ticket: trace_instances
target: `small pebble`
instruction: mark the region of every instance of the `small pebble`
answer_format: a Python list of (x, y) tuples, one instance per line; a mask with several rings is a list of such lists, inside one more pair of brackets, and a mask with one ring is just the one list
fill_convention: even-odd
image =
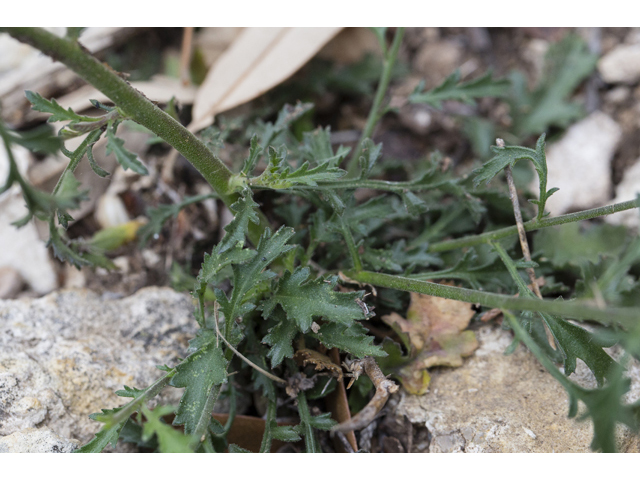
[(23, 286), (23, 280), (18, 271), (10, 267), (0, 267), (0, 299), (14, 298), (17, 293), (21, 291)]

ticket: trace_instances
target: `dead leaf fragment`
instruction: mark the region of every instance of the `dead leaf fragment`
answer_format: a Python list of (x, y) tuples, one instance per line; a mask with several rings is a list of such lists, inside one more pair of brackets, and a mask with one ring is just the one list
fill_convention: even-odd
[(397, 384), (385, 376), (373, 357), (368, 356), (362, 359), (348, 360), (343, 363), (352, 376), (356, 379), (364, 373), (369, 377), (376, 389), (375, 394), (364, 408), (349, 420), (343, 422), (331, 428), (333, 432), (345, 432), (362, 429), (373, 422), (376, 416), (382, 409), (386, 403), (390, 395), (396, 392), (400, 388)]
[(207, 75), (196, 96), (193, 111), (194, 120), (188, 128), (192, 131), (197, 131), (210, 125), (214, 115), (247, 102), (259, 96), (288, 78), (306, 63), (332, 38), (342, 29), (337, 27), (325, 28), (264, 28), (252, 27), (246, 29), (239, 35), (211, 69)]
[(296, 372), (296, 373), (287, 379), (287, 385), (285, 388), (286, 394), (293, 398), (297, 398), (299, 392), (308, 390), (312, 388), (315, 384), (316, 376), (311, 378), (307, 378), (305, 374), (300, 372)]
[[(337, 381), (337, 388), (326, 397), (325, 401), (329, 411), (332, 413), (332, 417), (339, 423), (343, 423), (351, 420), (351, 415), (346, 390), (343, 381)], [(358, 451), (358, 446), (354, 431), (345, 432), (346, 439), (353, 451)], [(333, 348), (329, 351), (329, 355), (333, 363), (340, 364), (340, 354), (338, 348)], [(338, 452), (346, 453), (348, 451), (337, 436), (333, 441)]]
[[(229, 444), (235, 444), (240, 447), (256, 453), (260, 451), (261, 442), (264, 435), (265, 425), (265, 421), (263, 418), (241, 415), (235, 415), (230, 431), (227, 435), (227, 440)], [(273, 454), (288, 443), (276, 439), (272, 439), (271, 451)], [(212, 417), (224, 425), (228, 420), (229, 415), (225, 413), (213, 413)], [(287, 422), (277, 422), (277, 426), (293, 426), (295, 423)]]
[(462, 365), (462, 358), (471, 355), (479, 346), (474, 332), (466, 330), (474, 313), (469, 303), (416, 293), (411, 293), (411, 302), (406, 319), (396, 313), (381, 317), (384, 321), (405, 336), (405, 340), (411, 350), (410, 355), (411, 361), (397, 371), (406, 389), (413, 394), (425, 394), (431, 379), (425, 369), (435, 366), (457, 367)]
[(310, 364), (314, 365), (316, 371), (326, 370), (330, 375), (338, 379), (338, 381), (342, 381), (343, 376), (342, 369), (327, 356), (314, 350), (308, 349), (305, 348), (297, 351), (294, 356), (294, 360), (301, 366), (306, 366)]

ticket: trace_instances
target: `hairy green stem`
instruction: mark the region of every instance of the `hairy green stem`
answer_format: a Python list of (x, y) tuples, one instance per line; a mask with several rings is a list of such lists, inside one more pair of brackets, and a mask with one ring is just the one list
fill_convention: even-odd
[(103, 93), (119, 107), (121, 111), (137, 123), (144, 126), (170, 144), (195, 166), (212, 186), (227, 201), (231, 201), (228, 183), (232, 173), (211, 151), (190, 132), (168, 114), (159, 108), (122, 78), (111, 68), (100, 62), (83, 48), (78, 42), (57, 36), (39, 28), (2, 28), (19, 41), (33, 46), (54, 59), (61, 62)]
[(370, 138), (377, 123), (382, 113), (382, 105), (391, 77), (392, 72), (404, 33), (404, 27), (397, 27), (392, 46), (387, 52), (384, 60), (383, 69), (374, 100), (373, 104), (368, 117), (367, 122), (363, 131), (357, 147), (348, 164), (348, 176), (352, 177), (356, 175), (359, 165), (359, 158), (362, 152), (364, 142), (368, 138)]
[(511, 312), (503, 310), (504, 317), (507, 319), (518, 340), (522, 341), (538, 360), (547, 370), (566, 390), (570, 391), (576, 387), (574, 383), (572, 382), (564, 375), (560, 371), (542, 350), (538, 344), (533, 340)]
[[(640, 204), (637, 199), (625, 202), (583, 211), (551, 218), (545, 218), (539, 221), (534, 219), (524, 223), (525, 231), (533, 231), (544, 228), (578, 221), (590, 219), (640, 207)], [(477, 235), (473, 235), (456, 239), (442, 241), (429, 245), (427, 251), (431, 253), (453, 250), (454, 249), (474, 246), (518, 234), (517, 226), (512, 226)]]
[[(160, 137), (184, 156), (203, 176), (228, 207), (238, 199), (238, 194), (232, 191), (229, 183), (232, 173), (221, 160), (216, 157), (196, 136), (134, 88), (107, 65), (97, 60), (76, 41), (59, 37), (40, 28), (12, 27), (1, 27), (0, 31), (6, 32), (16, 39), (32, 46), (65, 65), (112, 100), (124, 114)], [(261, 214), (259, 226), (250, 225), (250, 240), (256, 244), (261, 233), (268, 225), (266, 218)]]
[(397, 182), (380, 180), (358, 179), (340, 180), (336, 181), (320, 182), (315, 186), (304, 186), (296, 185), (294, 188), (304, 190), (335, 190), (363, 188), (394, 192), (395, 193), (402, 193), (408, 191), (423, 191), (432, 190), (450, 182), (450, 180), (446, 180), (429, 184), (423, 184), (409, 181), (405, 182)]
[(602, 309), (577, 301), (551, 301), (534, 298), (519, 298), (510, 296), (439, 284), (397, 276), (367, 271), (360, 271), (353, 270), (343, 272), (348, 278), (379, 287), (383, 287), (412, 292), (467, 302), (480, 304), (487, 307), (494, 308), (533, 311), (565, 316), (581, 320), (594, 320), (606, 325), (615, 324), (630, 328), (636, 326), (640, 320), (640, 310), (632, 308), (616, 308), (612, 307)]
[(517, 286), (521, 296), (532, 298), (532, 293), (520, 275), (515, 264), (500, 243), (496, 242), (489, 242), (489, 245), (494, 249), (501, 259)]

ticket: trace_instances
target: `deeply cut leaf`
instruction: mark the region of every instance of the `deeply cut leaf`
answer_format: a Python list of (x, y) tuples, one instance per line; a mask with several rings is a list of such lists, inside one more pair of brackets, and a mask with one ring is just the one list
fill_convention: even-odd
[(145, 407), (142, 410), (147, 420), (143, 426), (142, 441), (149, 441), (154, 434), (157, 436), (159, 447), (161, 453), (192, 453), (193, 451), (189, 444), (192, 440), (190, 436), (186, 435), (162, 421), (162, 417), (174, 412), (174, 406), (160, 406), (151, 411)]
[(267, 168), (259, 177), (250, 180), (250, 185), (266, 187), (274, 189), (284, 189), (296, 186), (317, 186), (318, 182), (335, 180), (346, 174), (347, 172), (331, 164), (333, 163), (330, 159), (312, 168), (309, 162), (303, 163), (299, 168), (292, 171), (292, 168), (286, 159), (286, 148), (282, 148), (278, 150), (270, 146), (268, 151), (269, 161)]
[(352, 326), (346, 327), (343, 325), (335, 323), (328, 323), (321, 326), (319, 332), (312, 335), (328, 348), (337, 348), (359, 358), (364, 358), (365, 356), (384, 357), (386, 354), (381, 347), (373, 344), (374, 337), (367, 335), (368, 330), (358, 323), (354, 323)]
[(215, 331), (207, 330), (201, 330), (193, 341), (199, 346), (198, 350), (191, 354), (176, 367), (177, 372), (171, 380), (170, 385), (179, 388), (185, 388), (184, 392), (179, 405), (174, 422), (175, 425), (185, 425), (185, 430), (187, 434), (193, 433), (200, 418), (208, 396), (213, 386), (225, 382), (227, 375), (227, 362), (222, 351), (221, 343), (217, 346)]
[(509, 146), (501, 147), (492, 145), (491, 150), (494, 156), (479, 169), (475, 171), (476, 175), (473, 183), (477, 187), (481, 182), (489, 183), (494, 177), (508, 166), (513, 167), (518, 160), (525, 159), (531, 160), (536, 171), (539, 177), (539, 200), (530, 201), (538, 206), (537, 220), (541, 220), (544, 215), (544, 209), (548, 198), (559, 189), (555, 188), (546, 191), (547, 179), (547, 168), (545, 150), (545, 134), (543, 133), (537, 141), (535, 150), (526, 147), (516, 146)]
[(460, 71), (456, 70), (453, 74), (446, 78), (442, 84), (431, 90), (423, 92), (424, 84), (422, 83), (416, 88), (409, 98), (410, 103), (425, 103), (438, 109), (442, 107), (442, 102), (448, 100), (455, 100), (469, 104), (474, 104), (477, 98), (488, 97), (505, 97), (509, 92), (510, 82), (506, 79), (501, 79), (497, 80), (492, 78), (492, 73), (488, 72), (484, 75), (474, 80), (460, 83)]
[(124, 170), (130, 169), (136, 173), (143, 175), (148, 175), (148, 170), (140, 161), (135, 154), (127, 150), (124, 146), (124, 140), (121, 139), (115, 136), (115, 127), (113, 128), (108, 128), (106, 135), (108, 140), (106, 148), (106, 154), (109, 155), (114, 152), (117, 161), (122, 166)]
[(25, 94), (30, 103), (31, 103), (34, 110), (51, 114), (47, 121), (50, 123), (62, 121), (81, 122), (90, 122), (99, 120), (99, 117), (91, 117), (78, 115), (70, 108), (65, 110), (55, 99), (51, 99), (51, 101), (45, 99), (38, 93), (26, 90)]
[(314, 280), (307, 280), (310, 274), (309, 268), (298, 269), (292, 274), (288, 272), (280, 279), (274, 291), (273, 295), (262, 304), (263, 317), (268, 318), (276, 305), (280, 304), (287, 314), (288, 320), (296, 322), (300, 331), (306, 333), (311, 326), (314, 317), (322, 317), (328, 321), (337, 322), (349, 327), (357, 319), (365, 319), (366, 315), (354, 300), (361, 298), (361, 293), (341, 293), (333, 291), (333, 285), (319, 278)]
[(569, 35), (561, 41), (551, 46), (546, 54), (543, 76), (543, 80), (532, 93), (528, 93), (524, 76), (520, 74), (515, 74), (511, 76), (514, 92), (511, 110), (514, 118), (513, 130), (518, 137), (524, 138), (530, 135), (537, 135), (547, 130), (552, 126), (566, 127), (573, 121), (580, 117), (584, 110), (581, 105), (567, 100), (579, 84), (593, 72), (598, 56), (590, 52), (585, 42), (578, 35)]

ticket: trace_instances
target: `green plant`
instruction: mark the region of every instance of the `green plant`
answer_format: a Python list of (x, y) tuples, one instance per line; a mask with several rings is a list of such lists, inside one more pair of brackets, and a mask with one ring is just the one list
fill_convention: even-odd
[[(291, 359), (307, 346), (335, 350), (357, 358), (376, 357), (384, 369), (402, 380), (402, 369), (421, 358), (413, 340), (399, 332), (404, 347), (388, 339), (378, 346), (361, 322), (372, 318), (372, 302), (382, 311), (400, 311), (408, 304), (399, 292), (413, 292), (501, 309), (515, 336), (513, 347), (522, 341), (565, 388), (571, 399), (570, 415), (574, 417), (578, 400), (584, 402), (594, 423), (594, 450), (615, 451), (614, 428), (620, 421), (637, 431), (640, 406), (620, 403), (630, 384), (623, 378), (624, 360), (614, 361), (602, 348), (619, 342), (629, 356), (640, 357), (640, 331), (638, 325), (637, 280), (631, 269), (638, 261), (638, 239), (629, 241), (621, 257), (605, 256), (581, 265), (577, 289), (583, 300), (546, 300), (531, 293), (521, 271), (552, 273), (556, 267), (545, 260), (527, 258), (524, 233), (639, 207), (638, 200), (549, 219), (544, 213), (546, 199), (555, 191), (546, 187), (545, 134), (540, 135), (535, 148), (499, 145), (491, 148), (493, 155), (472, 177), (457, 177), (443, 169), (437, 154), (417, 166), (410, 181), (373, 179), (382, 148), (370, 139), (377, 122), (387, 111), (385, 95), (403, 34), (399, 27), (388, 49), (384, 29), (375, 30), (385, 52), (383, 71), (364, 132), (353, 154), (345, 146), (333, 151), (328, 128), (304, 132), (301, 140), (291, 133), (292, 125), (313, 106), (306, 104), (283, 107), (275, 122), (254, 125), (247, 156), (240, 171), (233, 173), (206, 144), (124, 82), (117, 74), (85, 52), (76, 38), (60, 38), (38, 29), (7, 28), (7, 33), (59, 60), (106, 94), (116, 107), (95, 104), (106, 112), (100, 117), (84, 117), (28, 91), (27, 95), (35, 109), (52, 114), (51, 119), (68, 121), (61, 137), (87, 135), (81, 146), (71, 153), (60, 146), (60, 139), (44, 135), (28, 138), (0, 124), (10, 163), (10, 173), (2, 192), (19, 183), (31, 215), (16, 224), (24, 225), (33, 214), (50, 222), (50, 243), (56, 256), (78, 267), (88, 265), (110, 266), (110, 261), (89, 242), (68, 239), (65, 232), (72, 211), (85, 197), (72, 173), (85, 154), (97, 175), (108, 174), (93, 160), (92, 147), (103, 134), (120, 165), (141, 174), (147, 170), (116, 135), (122, 120), (134, 120), (175, 148), (196, 167), (235, 216), (223, 237), (205, 258), (192, 290), (197, 306), (194, 314), (200, 329), (190, 344), (188, 356), (173, 367), (160, 367), (166, 374), (146, 389), (125, 388), (116, 394), (132, 399), (127, 405), (91, 416), (104, 425), (94, 439), (78, 451), (97, 453), (120, 438), (158, 447), (162, 451), (238, 451), (225, 440), (234, 416), (225, 427), (210, 416), (232, 371), (251, 369), (251, 387), (267, 398), (266, 425), (261, 451), (269, 451), (272, 440), (304, 441), (308, 452), (320, 451), (316, 430), (342, 431), (327, 413), (312, 416), (309, 401), (327, 395), (329, 382), (321, 389), (304, 379), (300, 366)], [(481, 186), (522, 160), (531, 160), (541, 179), (537, 213), (531, 220), (507, 227), (493, 214), (506, 200), (504, 188)], [(34, 189), (21, 177), (10, 150), (13, 142), (48, 151), (60, 148), (71, 160), (51, 195)], [(439, 107), (442, 100), (472, 101), (483, 96), (506, 97), (516, 82), (486, 76), (463, 84), (454, 75), (432, 91), (417, 90), (409, 99)], [(535, 118), (522, 117), (516, 137), (549, 126), (548, 98), (566, 97), (576, 82), (566, 78), (560, 65), (561, 88), (552, 82), (536, 94)], [(144, 243), (183, 207), (206, 197), (195, 197), (150, 212), (151, 221), (138, 236)], [(277, 401), (284, 391), (297, 398), (300, 423), (294, 427), (276, 425)], [(575, 370), (577, 358), (583, 359), (598, 379), (599, 389), (583, 390), (566, 377)], [(146, 402), (167, 387), (185, 389), (179, 406), (147, 409)], [(286, 224), (275, 230), (254, 197), (267, 191), (273, 201), (286, 199), (275, 212)], [(380, 390), (370, 360), (350, 364), (354, 377), (365, 371)], [(338, 281), (379, 292), (376, 299), (365, 298), (365, 291), (335, 291)], [(364, 187), (381, 193), (364, 202), (357, 202), (353, 192)], [(313, 363), (343, 378), (339, 366), (317, 358)], [(378, 409), (394, 389), (386, 386), (373, 397)], [(567, 320), (595, 321), (601, 326), (594, 333)], [(520, 260), (512, 238), (520, 229), (525, 258)], [(472, 289), (435, 283), (431, 279), (456, 279)], [(611, 305), (603, 307), (587, 300), (604, 292)], [(171, 413), (182, 431), (169, 427), (162, 418)], [(490, 227), (476, 235), (480, 220)], [(224, 290), (220, 287), (227, 278), (233, 287)], [(229, 387), (226, 394), (234, 398), (237, 389)], [(554, 364), (564, 363), (564, 375)]]

